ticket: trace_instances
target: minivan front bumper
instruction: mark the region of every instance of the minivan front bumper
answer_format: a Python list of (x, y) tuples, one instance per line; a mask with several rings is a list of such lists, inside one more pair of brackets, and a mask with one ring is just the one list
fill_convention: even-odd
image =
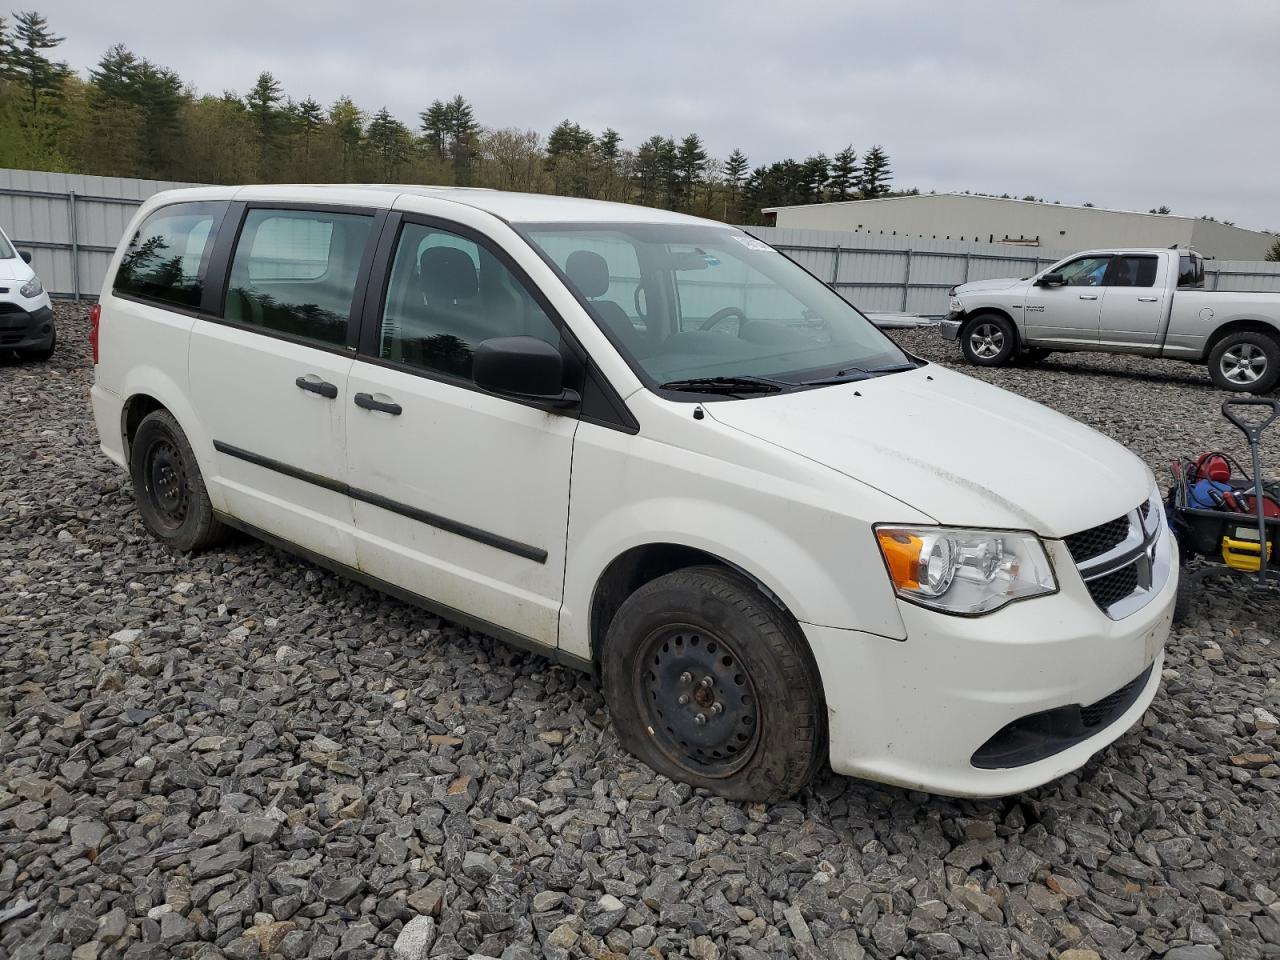
[(52, 307), (44, 306), (29, 311), (19, 304), (0, 300), (0, 349), (13, 349), (44, 348), (49, 346), (55, 335)]
[[(1058, 594), (1014, 603), (988, 616), (969, 618), (950, 616), (904, 602), (899, 603), (908, 639), (897, 641), (858, 631), (802, 624), (823, 677), (828, 712), (831, 767), (837, 772), (951, 796), (984, 797), (1009, 795), (1039, 786), (1083, 766), (1091, 756), (1117, 739), (1140, 719), (1158, 690), (1178, 581), (1176, 570), (1143, 608), (1120, 620), (1111, 620), (1100, 610), (1074, 569), (1064, 543), (1046, 542), (1062, 583)], [(1163, 549), (1177, 551), (1171, 537), (1162, 530)]]

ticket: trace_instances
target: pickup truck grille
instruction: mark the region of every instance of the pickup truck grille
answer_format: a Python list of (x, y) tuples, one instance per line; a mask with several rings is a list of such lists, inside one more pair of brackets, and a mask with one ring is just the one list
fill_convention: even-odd
[(1161, 539), (1163, 510), (1154, 496), (1119, 518), (1066, 537), (1064, 541), (1094, 602), (1108, 617), (1118, 620), (1130, 615), (1145, 606), (1164, 586), (1169, 576), (1171, 560), (1167, 537)]

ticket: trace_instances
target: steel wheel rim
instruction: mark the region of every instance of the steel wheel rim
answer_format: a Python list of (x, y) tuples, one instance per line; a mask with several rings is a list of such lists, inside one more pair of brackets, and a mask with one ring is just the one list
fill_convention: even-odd
[(1224, 352), (1220, 360), (1220, 370), (1226, 379), (1234, 384), (1249, 385), (1255, 383), (1265, 375), (1268, 365), (1266, 354), (1258, 345), (1248, 342), (1242, 342), (1231, 347)]
[(153, 508), (164, 525), (170, 528), (180, 527), (186, 518), (189, 504), (189, 485), (183, 458), (173, 443), (166, 439), (157, 439), (147, 451), (145, 475), (146, 491)]
[(991, 359), (997, 356), (1003, 351), (1005, 344), (1005, 336), (1003, 332), (998, 326), (988, 323), (983, 323), (974, 328), (969, 337), (970, 348), (976, 356), (985, 359)]
[(729, 777), (747, 765), (758, 744), (762, 725), (761, 707), (750, 674), (732, 646), (715, 633), (687, 624), (674, 624), (654, 630), (642, 644), (632, 687), (645, 729), (655, 747), (674, 764), (700, 776), (716, 778)]

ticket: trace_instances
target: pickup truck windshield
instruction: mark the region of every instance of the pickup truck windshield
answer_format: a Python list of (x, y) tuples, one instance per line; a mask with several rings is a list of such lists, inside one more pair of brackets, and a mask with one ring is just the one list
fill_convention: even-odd
[(530, 243), (555, 264), (607, 334), (647, 382), (668, 389), (733, 395), (772, 392), (912, 369), (914, 364), (894, 343), (832, 289), (765, 244), (735, 229), (693, 224), (527, 224), (518, 228)]

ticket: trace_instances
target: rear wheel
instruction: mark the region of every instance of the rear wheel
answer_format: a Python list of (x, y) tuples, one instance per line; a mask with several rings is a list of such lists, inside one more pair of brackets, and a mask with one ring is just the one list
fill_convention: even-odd
[(1001, 366), (1011, 361), (1017, 355), (1018, 345), (1016, 329), (1010, 320), (996, 314), (982, 314), (967, 323), (960, 336), (963, 355), (971, 364), (990, 367)]
[(792, 620), (746, 579), (724, 568), (705, 566), (674, 571), (643, 586), (622, 605), (609, 628), (602, 665), (605, 691), (621, 745), (660, 773), (735, 800), (770, 801), (789, 797), (810, 782), (821, 761), (825, 738), (825, 710), (819, 674), (805, 640)]
[(214, 544), (225, 536), (226, 528), (216, 519), (191, 446), (175, 419), (167, 410), (156, 410), (146, 416), (139, 425), (131, 444), (130, 469), (137, 506), (147, 529), (158, 539), (179, 551), (194, 551)]
[(1275, 338), (1265, 333), (1254, 331), (1241, 331), (1227, 335), (1213, 347), (1208, 360), (1208, 372), (1216, 385), (1227, 390), (1251, 393), (1265, 393), (1273, 389), (1280, 380), (1280, 347)]

